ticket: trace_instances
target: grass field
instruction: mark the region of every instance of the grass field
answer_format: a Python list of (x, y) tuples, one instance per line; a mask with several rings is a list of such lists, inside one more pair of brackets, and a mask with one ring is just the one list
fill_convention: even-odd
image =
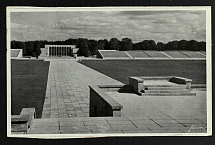
[(80, 63), (93, 69), (98, 71), (123, 83), (128, 84), (128, 76), (178, 76), (192, 79), (193, 80), (192, 84), (206, 84), (206, 61), (204, 60), (102, 60), (98, 61), (92, 60), (82, 60)]
[(19, 115), (22, 109), (23, 108), (28, 107), (32, 107), (36, 108), (36, 114), (37, 118), (41, 118), (44, 100), (45, 98), (46, 87), (48, 75), (49, 66), (49, 62), (40, 61), (34, 60), (11, 60), (11, 71), (12, 69), (11, 76), (11, 80), (12, 78), (11, 85), (11, 90), (12, 88), (11, 97), (11, 109), (12, 115)]

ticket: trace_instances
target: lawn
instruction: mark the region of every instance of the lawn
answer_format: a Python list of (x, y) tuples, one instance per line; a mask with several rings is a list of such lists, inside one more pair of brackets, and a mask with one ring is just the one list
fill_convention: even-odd
[(82, 60), (80, 63), (93, 69), (98, 71), (123, 83), (128, 84), (128, 76), (178, 76), (192, 79), (193, 80), (192, 84), (206, 84), (206, 61), (204, 60)]
[(32, 107), (36, 109), (36, 114), (37, 118), (41, 118), (42, 114), (42, 112), (45, 96), (47, 80), (48, 78), (49, 62), (47, 62), (36, 60), (11, 60), (11, 79), (12, 79), (11, 83), (11, 87), (12, 91), (11, 94), (11, 109), (12, 115), (19, 115), (22, 109), (23, 108), (28, 107)]

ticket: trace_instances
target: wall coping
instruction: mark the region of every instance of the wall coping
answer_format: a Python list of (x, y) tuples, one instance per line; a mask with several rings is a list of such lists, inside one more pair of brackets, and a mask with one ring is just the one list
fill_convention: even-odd
[(21, 115), (11, 115), (11, 121), (12, 123), (21, 122), (25, 122), (26, 121), (27, 122), (31, 120), (31, 118), (35, 118), (36, 117), (35, 108), (23, 108), (20, 114)]
[(131, 79), (135, 80), (139, 83), (143, 83), (143, 79), (139, 77), (134, 77), (130, 76), (129, 79)]
[(179, 77), (172, 77), (177, 79), (184, 80), (186, 82), (192, 82), (192, 80), (187, 78)]
[(21, 122), (19, 123), (24, 122), (22, 123), (26, 122), (25, 123), (29, 121), (29, 116), (25, 115), (11, 115), (11, 121), (12, 125), (13, 123), (17, 123)]
[(143, 77), (141, 76), (139, 77), (145, 80), (168, 80), (172, 78), (172, 77), (176, 77), (174, 76), (149, 76)]
[(126, 85), (123, 84), (121, 85), (97, 85), (97, 87), (102, 88), (120, 88)]
[(178, 83), (179, 82), (183, 82), (185, 84), (190, 83), (193, 81), (190, 79), (176, 76), (173, 77), (169, 79), (171, 80), (168, 81)]
[(192, 79), (185, 78), (176, 76), (145, 76), (147, 77), (143, 76), (138, 76), (132, 77), (134, 76), (130, 76), (128, 77), (136, 80), (140, 83), (141, 83), (141, 78), (144, 82), (144, 80), (160, 80), (164, 79), (170, 81), (172, 80), (170, 79), (176, 79), (186, 82), (184, 83), (191, 82), (192, 82)]
[(123, 106), (116, 101), (103, 91), (98, 87), (100, 86), (93, 85), (89, 85), (90, 89), (93, 89), (95, 92), (96, 93), (100, 96), (101, 96), (102, 99), (110, 105), (113, 110), (118, 110), (123, 108)]

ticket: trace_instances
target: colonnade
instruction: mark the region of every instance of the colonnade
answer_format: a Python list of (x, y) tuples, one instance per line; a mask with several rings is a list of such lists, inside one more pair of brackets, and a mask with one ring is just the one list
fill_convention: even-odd
[(73, 48), (75, 48), (75, 45), (45, 45), (45, 48), (48, 49), (48, 54), (46, 55), (51, 56), (72, 56), (73, 54)]
[(73, 48), (69, 47), (60, 47), (50, 46), (49, 49), (49, 55), (52, 56), (70, 56), (71, 54), (71, 49)]

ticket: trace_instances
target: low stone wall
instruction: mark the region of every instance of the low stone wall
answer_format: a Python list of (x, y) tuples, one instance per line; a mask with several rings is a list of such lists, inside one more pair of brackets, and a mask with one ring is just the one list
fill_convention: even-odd
[(147, 76), (141, 77), (143, 76), (139, 77), (144, 80), (164, 80), (169, 81), (169, 79), (170, 79), (175, 76)]
[(173, 78), (169, 79), (169, 82), (171, 82), (179, 84), (185, 84), (186, 85), (186, 89), (192, 90), (191, 89), (191, 84), (192, 80), (190, 79), (179, 77), (171, 77)]
[(121, 105), (113, 99), (101, 89), (97, 86), (91, 85), (90, 88), (90, 102), (89, 106), (90, 106), (89, 116), (92, 117), (105, 117), (105, 116), (120, 117), (121, 115), (121, 109), (123, 108), (122, 105)]
[(36, 118), (36, 115), (35, 108), (23, 108), (20, 114), (21, 115), (11, 115), (11, 132), (22, 132), (27, 133), (27, 132), (30, 127), (32, 123), (34, 118)]

